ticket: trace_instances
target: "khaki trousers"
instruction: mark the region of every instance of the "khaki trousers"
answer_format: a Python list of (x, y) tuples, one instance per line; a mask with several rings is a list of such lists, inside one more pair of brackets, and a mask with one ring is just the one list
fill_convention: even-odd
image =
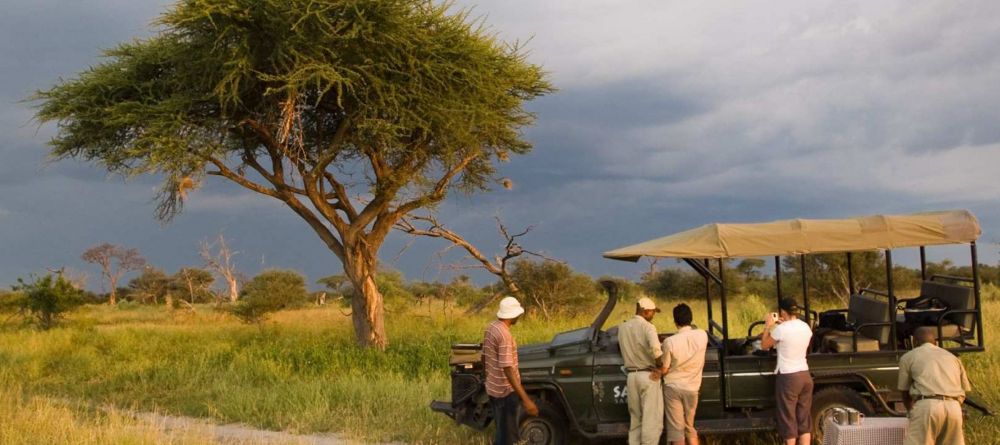
[(654, 381), (650, 379), (650, 373), (646, 371), (630, 372), (627, 377), (628, 405), (630, 416), (629, 445), (658, 445), (662, 431), (664, 414), (663, 395), (661, 388), (661, 384), (659, 380)]
[(663, 384), (663, 394), (666, 420), (665, 425), (667, 441), (672, 442), (682, 441), (689, 437), (696, 438), (698, 434), (694, 426), (694, 422), (698, 403), (699, 393), (695, 391), (687, 391)]
[(950, 400), (925, 399), (916, 402), (908, 414), (908, 424), (905, 445), (964, 445), (963, 422), (961, 406), (958, 401)]

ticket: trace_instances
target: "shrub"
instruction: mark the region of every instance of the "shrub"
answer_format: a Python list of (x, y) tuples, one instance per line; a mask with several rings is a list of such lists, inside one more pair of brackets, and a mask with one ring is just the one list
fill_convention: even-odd
[(252, 279), (244, 288), (239, 302), (231, 308), (232, 313), (246, 323), (258, 323), (266, 319), (268, 314), (287, 308), (302, 305), (308, 298), (304, 276), (297, 272), (289, 270), (270, 270), (261, 273)]
[(50, 273), (31, 282), (26, 282), (20, 278), (14, 288), (21, 296), (18, 300), (20, 310), (28, 317), (37, 323), (39, 327), (45, 330), (49, 329), (55, 325), (64, 313), (84, 303), (84, 294), (81, 290), (76, 288), (67, 280), (60, 275), (54, 278)]
[(515, 262), (510, 274), (522, 291), (521, 302), (528, 311), (541, 312), (547, 319), (555, 314), (574, 314), (591, 311), (594, 304), (602, 300), (597, 286), (589, 276), (575, 272), (566, 264), (549, 261), (539, 262), (523, 260)]

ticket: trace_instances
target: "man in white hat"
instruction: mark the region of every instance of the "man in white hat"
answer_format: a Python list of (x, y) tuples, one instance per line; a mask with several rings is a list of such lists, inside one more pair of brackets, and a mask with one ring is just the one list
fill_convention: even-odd
[(513, 297), (506, 297), (501, 300), (497, 318), (486, 327), (483, 345), (483, 360), (486, 377), (485, 386), (493, 408), (496, 431), (494, 445), (513, 445), (518, 441), (517, 409), (520, 401), (528, 415), (534, 416), (538, 415), (538, 408), (528, 395), (521, 384), (518, 364), (517, 345), (510, 331), (510, 327), (515, 324), (525, 311), (517, 299)]
[(655, 326), (650, 322), (659, 310), (651, 299), (643, 297), (636, 303), (636, 316), (620, 325), (618, 329), (618, 338), (627, 374), (628, 406), (631, 420), (629, 432), (629, 445), (655, 445), (659, 443), (663, 427), (664, 408), (659, 369), (662, 367), (662, 350)]

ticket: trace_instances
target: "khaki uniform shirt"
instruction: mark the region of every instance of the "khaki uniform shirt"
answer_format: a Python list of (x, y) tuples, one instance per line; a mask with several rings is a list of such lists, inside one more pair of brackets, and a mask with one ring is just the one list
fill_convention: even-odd
[(907, 391), (914, 396), (930, 396), (939, 395), (959, 398), (963, 400), (966, 392), (972, 389), (961, 361), (948, 351), (930, 343), (925, 343), (900, 357), (899, 368), (898, 390)]
[(663, 380), (665, 385), (678, 389), (691, 392), (699, 392), (702, 381), (702, 374), (705, 362), (708, 339), (705, 331), (692, 329), (689, 325), (679, 329), (677, 333), (665, 339), (662, 345), (662, 349), (664, 353), (663, 365), (669, 368)]
[(650, 369), (656, 367), (655, 361), (663, 355), (655, 326), (640, 315), (637, 315), (619, 326), (618, 335), (619, 344), (626, 368), (637, 369)]

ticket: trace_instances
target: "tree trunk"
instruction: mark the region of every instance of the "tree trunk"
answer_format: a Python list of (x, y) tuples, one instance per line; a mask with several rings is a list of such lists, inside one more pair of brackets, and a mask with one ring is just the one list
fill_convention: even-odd
[(227, 276), (226, 279), (228, 283), (229, 291), (229, 298), (231, 303), (237, 303), (239, 295), (238, 283), (235, 277), (231, 277)]
[(110, 281), (109, 304), (113, 306), (117, 305), (117, 278), (112, 278), (108, 281)]
[(354, 255), (348, 255), (344, 260), (344, 269), (355, 290), (352, 300), (352, 319), (358, 345), (362, 347), (375, 347), (383, 351), (387, 346), (387, 339), (384, 324), (384, 310), (383, 297), (377, 287), (374, 277), (376, 270), (375, 261), (366, 259), (369, 255), (356, 251)]

